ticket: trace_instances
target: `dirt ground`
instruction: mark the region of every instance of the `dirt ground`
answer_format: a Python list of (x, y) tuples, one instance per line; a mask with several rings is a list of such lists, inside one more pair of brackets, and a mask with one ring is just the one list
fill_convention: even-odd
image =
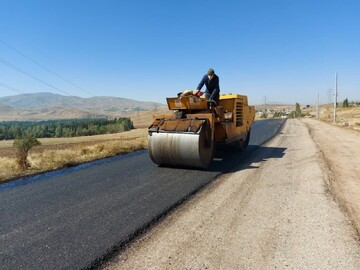
[(306, 124), (318, 148), (321, 152), (325, 161), (325, 168), (328, 172), (329, 180), (328, 178), (330, 192), (334, 195), (338, 202), (349, 215), (360, 233), (360, 132), (339, 127), (319, 121), (308, 119), (301, 120)]
[[(318, 126), (311, 119), (304, 122), (293, 119), (287, 121), (281, 133), (269, 142), (251, 154), (245, 162), (232, 173), (222, 176), (170, 214), (145, 234), (139, 238), (108, 265), (106, 269), (284, 269), (360, 269), (360, 250), (358, 234), (351, 221), (334, 199), (333, 193), (329, 192), (329, 173), (324, 156), (328, 152), (334, 151), (330, 140), (322, 152), (312, 138), (306, 125)], [(346, 136), (342, 140), (349, 148), (353, 147), (353, 151), (344, 153), (344, 158), (355, 160), (353, 140)], [(345, 168), (350, 168), (345, 160), (339, 167), (346, 172)], [(348, 186), (346, 190), (352, 192), (352, 186)], [(349, 177), (357, 177), (349, 173)]]

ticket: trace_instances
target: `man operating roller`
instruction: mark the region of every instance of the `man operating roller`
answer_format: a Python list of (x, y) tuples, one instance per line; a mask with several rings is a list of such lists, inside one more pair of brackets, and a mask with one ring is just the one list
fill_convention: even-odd
[(205, 95), (206, 99), (210, 102), (214, 100), (218, 106), (219, 104), (220, 87), (219, 84), (219, 78), (215, 73), (214, 69), (210, 68), (207, 73), (208, 74), (204, 75), (197, 88), (200, 91), (205, 84), (206, 88)]

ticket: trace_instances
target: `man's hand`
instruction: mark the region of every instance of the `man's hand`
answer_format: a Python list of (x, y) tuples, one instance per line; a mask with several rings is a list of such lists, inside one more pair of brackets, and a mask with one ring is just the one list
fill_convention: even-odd
[(203, 95), (204, 93), (200, 91), (199, 90), (196, 94), (197, 97), (199, 97)]

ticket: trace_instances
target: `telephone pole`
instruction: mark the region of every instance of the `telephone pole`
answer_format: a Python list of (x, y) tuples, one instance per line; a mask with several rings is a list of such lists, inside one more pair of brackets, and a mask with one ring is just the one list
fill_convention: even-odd
[(264, 101), (264, 105), (267, 105), (268, 100), (267, 96), (264, 96), (263, 101)]
[(338, 80), (337, 73), (335, 73), (335, 86), (334, 101), (334, 107), (333, 118), (333, 122), (336, 123), (336, 114), (337, 104), (338, 88)]

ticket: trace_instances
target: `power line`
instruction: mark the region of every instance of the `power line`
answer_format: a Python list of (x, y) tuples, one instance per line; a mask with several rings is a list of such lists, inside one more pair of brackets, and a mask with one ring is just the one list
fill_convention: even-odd
[(30, 61), (31, 62), (37, 65), (48, 72), (54, 75), (71, 85), (87, 93), (87, 94), (94, 95), (91, 92), (83, 88), (78, 85), (67, 79), (55, 72), (46, 67), (33, 59), (20, 51), (9, 44), (0, 39), (0, 42), (6, 46), (19, 54)]
[(269, 100), (267, 96), (264, 96), (263, 101), (265, 106), (266, 105), (267, 105), (269, 101)]
[(48, 83), (37, 77), (36, 76), (29, 73), (21, 69), (7, 61), (1, 58), (0, 57), (0, 62), (14, 69), (19, 72), (28, 76), (50, 87), (67, 95), (72, 96), (69, 93), (59, 88), (52, 85), (53, 84)]
[(20, 94), (25, 94), (25, 92), (20, 90), (16, 88), (0, 82), (0, 85), (3, 87), (13, 91)]

